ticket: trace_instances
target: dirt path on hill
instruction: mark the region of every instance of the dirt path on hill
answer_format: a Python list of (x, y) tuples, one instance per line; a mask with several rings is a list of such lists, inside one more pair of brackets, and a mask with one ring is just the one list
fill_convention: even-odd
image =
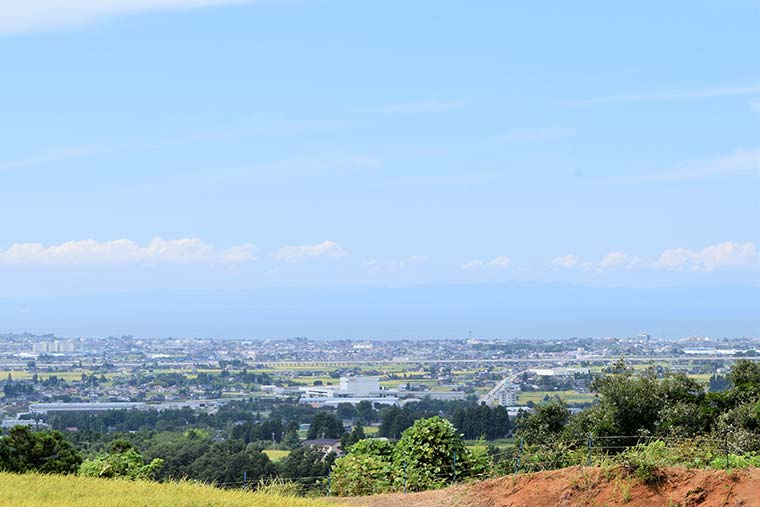
[(662, 479), (658, 485), (647, 486), (621, 469), (605, 470), (595, 467), (585, 468), (577, 467), (565, 469), (506, 477), (434, 491), (409, 494), (389, 494), (339, 500), (340, 504), (363, 507), (618, 507), (760, 507), (760, 469), (727, 471), (713, 470), (691, 470), (672, 468), (663, 471)]

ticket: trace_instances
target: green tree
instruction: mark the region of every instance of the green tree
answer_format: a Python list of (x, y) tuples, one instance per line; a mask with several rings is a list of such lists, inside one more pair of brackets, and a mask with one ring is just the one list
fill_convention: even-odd
[(325, 412), (318, 412), (314, 417), (312, 421), (307, 435), (307, 439), (317, 439), (321, 438), (330, 439), (339, 439), (345, 431), (342, 423), (335, 415)]
[(483, 438), (491, 440), (508, 436), (511, 430), (511, 423), (507, 412), (505, 408), (500, 406), (492, 409), (484, 404), (478, 406), (466, 408), (460, 408), (455, 411), (452, 420), (453, 423), (458, 430), (463, 433), (465, 439), (476, 439)]
[(337, 417), (342, 420), (348, 420), (356, 418), (359, 414), (356, 408), (353, 404), (349, 403), (338, 403), (336, 411)]
[(565, 431), (566, 436), (571, 440), (586, 438), (588, 434), (607, 437), (621, 436), (626, 437), (605, 440), (608, 445), (614, 447), (623, 447), (636, 444), (640, 435), (670, 435), (688, 437), (709, 431), (712, 421), (723, 410), (720, 406), (725, 396), (720, 393), (712, 394), (708, 405), (703, 386), (685, 375), (665, 373), (664, 377), (659, 378), (656, 370), (651, 368), (637, 375), (626, 369), (616, 368), (624, 373), (603, 376), (595, 379), (591, 387), (596, 390), (599, 401), (595, 406), (571, 418)]
[(350, 433), (345, 433), (341, 438), (341, 449), (346, 453), (352, 445), (366, 438), (364, 430), (360, 422), (357, 421)]
[(357, 407), (358, 417), (366, 424), (370, 424), (377, 420), (377, 411), (373, 407), (372, 403), (367, 400), (363, 400), (358, 403)]
[(760, 396), (760, 364), (746, 360), (740, 360), (735, 363), (728, 377), (733, 386), (729, 392), (731, 397), (737, 404), (740, 403), (757, 400)]
[(396, 406), (383, 409), (380, 414), (381, 423), (378, 432), (378, 436), (393, 439), (398, 439), (405, 430), (413, 425), (414, 419), (409, 409), (405, 407), (403, 409)]
[(304, 446), (292, 451), (278, 463), (279, 473), (283, 478), (292, 479), (300, 479), (301, 483), (306, 484), (318, 482), (319, 478), (326, 478), (329, 474), (331, 468), (335, 461), (336, 457), (334, 453), (330, 453), (326, 454), (319, 449), (309, 446)]
[(290, 450), (294, 450), (300, 446), (300, 439), (298, 433), (299, 426), (297, 422), (293, 421), (289, 421), (286, 428), (286, 431), (283, 437), (282, 442), (286, 449)]
[(560, 435), (568, 421), (570, 413), (565, 403), (561, 400), (557, 398), (547, 403), (537, 405), (534, 410), (530, 415), (518, 419), (517, 424), (517, 435), (522, 438), (529, 444), (545, 444), (554, 440)]
[(31, 471), (43, 473), (75, 473), (82, 461), (81, 455), (64, 439), (62, 433), (55, 431), (32, 431), (28, 426), (15, 426), (9, 430), (7, 435), (0, 437), (0, 471), (19, 473), (23, 473)]
[(210, 446), (207, 452), (197, 458), (188, 468), (188, 477), (218, 484), (227, 487), (235, 487), (243, 484), (244, 477), (249, 483), (256, 483), (263, 479), (268, 479), (274, 476), (276, 472), (276, 467), (262, 451), (253, 444), (246, 444), (239, 440), (229, 440), (215, 443)]
[[(160, 458), (164, 460), (164, 465), (156, 475), (161, 480), (177, 480), (191, 475), (190, 470), (192, 464), (202, 456), (210, 452), (212, 443), (208, 433), (201, 430), (192, 429), (181, 433), (167, 432), (153, 433), (149, 439), (143, 443), (141, 447), (143, 456), (149, 460)], [(204, 480), (201, 476), (196, 478)]]

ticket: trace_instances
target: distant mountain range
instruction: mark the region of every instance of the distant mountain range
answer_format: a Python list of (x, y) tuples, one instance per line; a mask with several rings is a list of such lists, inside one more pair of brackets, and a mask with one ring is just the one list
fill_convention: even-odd
[(145, 337), (158, 336), (184, 336), (244, 338), (279, 338), (303, 336), (315, 339), (338, 338), (436, 338), (465, 337), (471, 329), (474, 337), (523, 337), (628, 336), (644, 332), (657, 336), (679, 337), (693, 335), (720, 337), (760, 336), (760, 287), (746, 286), (639, 288), (603, 288), (541, 283), (513, 283), (509, 284), (431, 285), (404, 287), (266, 288), (241, 291), (181, 291), (173, 290), (0, 300), (0, 331), (54, 332), (62, 336), (102, 336), (128, 334)]

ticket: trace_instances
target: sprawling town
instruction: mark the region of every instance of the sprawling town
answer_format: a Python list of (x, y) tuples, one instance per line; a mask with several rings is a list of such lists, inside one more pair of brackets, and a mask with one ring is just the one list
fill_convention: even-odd
[(558, 397), (576, 410), (591, 405), (595, 397), (588, 389), (594, 375), (610, 369), (622, 357), (634, 369), (654, 368), (685, 373), (707, 386), (719, 379), (737, 358), (757, 356), (760, 340), (695, 337), (680, 340), (642, 335), (620, 338), (574, 338), (538, 340), (465, 338), (444, 340), (356, 341), (352, 340), (314, 341), (302, 337), (284, 340), (178, 339), (151, 339), (128, 336), (101, 338), (63, 338), (52, 335), (8, 334), (0, 336), (0, 373), (4, 396), (0, 400), (3, 427), (25, 424), (44, 425), (52, 413), (96, 413), (113, 410), (161, 410), (187, 408), (208, 413), (233, 400), (261, 400), (273, 404), (296, 403), (335, 409), (340, 405), (370, 402), (374, 407), (401, 406), (426, 399), (444, 401), (473, 399), (493, 407), (502, 405), (513, 416), (544, 400)]

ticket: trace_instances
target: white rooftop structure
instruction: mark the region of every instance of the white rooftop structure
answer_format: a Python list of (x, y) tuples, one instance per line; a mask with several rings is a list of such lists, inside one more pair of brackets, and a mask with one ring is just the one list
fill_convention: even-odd
[(381, 397), (383, 393), (388, 392), (383, 390), (380, 385), (379, 377), (375, 376), (352, 376), (348, 377), (341, 377), (339, 386), (311, 386), (298, 388), (304, 395), (304, 399), (317, 398), (350, 398)]
[(394, 405), (398, 404), (399, 400), (397, 397), (363, 397), (359, 398), (351, 397), (324, 397), (320, 398), (316, 397), (308, 398), (300, 398), (299, 403), (306, 404), (310, 404), (314, 406), (336, 406), (343, 403), (348, 403), (355, 405), (363, 401), (368, 401), (373, 404)]

